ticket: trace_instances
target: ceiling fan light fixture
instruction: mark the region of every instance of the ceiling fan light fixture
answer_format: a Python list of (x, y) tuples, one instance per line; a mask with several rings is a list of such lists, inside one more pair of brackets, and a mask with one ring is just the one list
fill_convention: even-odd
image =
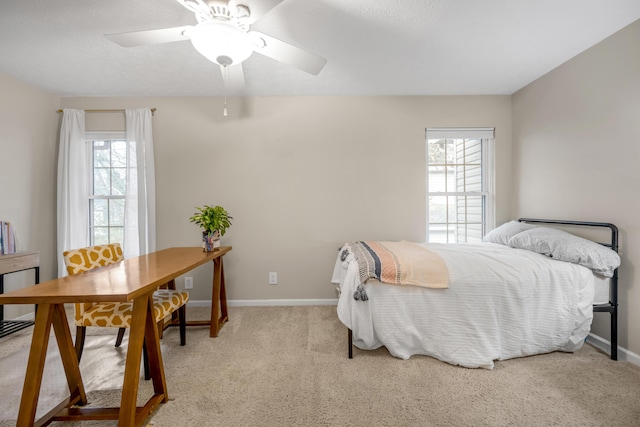
[[(240, 63), (247, 59), (253, 52), (253, 46), (252, 42), (246, 33), (237, 27), (227, 22), (215, 21), (210, 21), (197, 24), (190, 33), (191, 41), (195, 49), (201, 54), (211, 61), (223, 65), (235, 65)], [(221, 64), (217, 58), (231, 59), (231, 63), (225, 64)]]
[(265, 47), (266, 45), (266, 41), (261, 37), (257, 35), (253, 34), (251, 38), (254, 46), (255, 47), (259, 49), (261, 49)]

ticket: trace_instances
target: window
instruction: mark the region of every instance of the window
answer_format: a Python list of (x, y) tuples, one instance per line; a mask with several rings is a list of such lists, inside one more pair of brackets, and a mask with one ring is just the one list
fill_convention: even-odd
[(427, 242), (446, 243), (480, 242), (488, 226), (493, 226), (493, 129), (479, 129), (460, 128), (456, 129), (427, 129), (426, 135), (427, 169)]
[(90, 245), (101, 245), (111, 243), (119, 243), (124, 246), (124, 226), (126, 186), (127, 146), (124, 133), (120, 134), (100, 135), (89, 135), (90, 153), (90, 164), (91, 182), (89, 200), (89, 209)]

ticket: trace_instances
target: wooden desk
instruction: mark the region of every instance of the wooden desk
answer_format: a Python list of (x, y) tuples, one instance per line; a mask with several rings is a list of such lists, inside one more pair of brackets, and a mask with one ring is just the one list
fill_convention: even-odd
[[(152, 294), (158, 287), (209, 261), (214, 261), (214, 287), (217, 276), (221, 275), (222, 256), (230, 251), (232, 247), (222, 247), (218, 252), (204, 253), (200, 247), (188, 248), (171, 248), (124, 261), (78, 275), (64, 277), (0, 295), (0, 304), (38, 304), (32, 341), (25, 378), (17, 423), (18, 427), (34, 425), (50, 332), (53, 326), (68, 384), (69, 397), (37, 421), (35, 425), (48, 425), (51, 421), (102, 420), (118, 420), (118, 426), (141, 426), (159, 405), (168, 401), (167, 389), (157, 327), (154, 320)], [(87, 400), (64, 306), (65, 303), (97, 302), (122, 302), (133, 301), (133, 309), (120, 408), (82, 408)], [(146, 342), (151, 379), (153, 383), (154, 395), (141, 407), (136, 407), (143, 342)]]

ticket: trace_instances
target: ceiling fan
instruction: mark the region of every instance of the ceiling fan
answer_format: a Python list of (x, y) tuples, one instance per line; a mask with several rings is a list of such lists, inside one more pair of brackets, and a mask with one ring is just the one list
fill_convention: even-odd
[(197, 51), (211, 61), (220, 65), (225, 86), (229, 88), (238, 89), (244, 87), (244, 76), (242, 62), (255, 52), (300, 69), (316, 76), (326, 64), (326, 59), (283, 41), (260, 32), (250, 30), (250, 26), (283, 0), (176, 0), (195, 14), (198, 24), (169, 28), (113, 34), (105, 35), (112, 41), (124, 47), (140, 46), (186, 40), (190, 40)]

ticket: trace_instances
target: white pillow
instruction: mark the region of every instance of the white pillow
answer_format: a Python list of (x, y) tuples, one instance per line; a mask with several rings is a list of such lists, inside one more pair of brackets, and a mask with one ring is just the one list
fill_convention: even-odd
[(509, 246), (516, 248), (528, 250), (548, 256), (558, 260), (581, 265), (607, 277), (612, 277), (614, 271), (620, 264), (620, 257), (616, 252), (609, 248), (592, 241), (582, 238), (560, 230), (543, 227), (536, 228), (518, 233), (509, 240)]
[(491, 231), (483, 237), (482, 241), (485, 242), (496, 243), (504, 245), (508, 245), (511, 238), (515, 235), (523, 231), (531, 229), (537, 227), (523, 222), (513, 221), (509, 222), (505, 223)]

